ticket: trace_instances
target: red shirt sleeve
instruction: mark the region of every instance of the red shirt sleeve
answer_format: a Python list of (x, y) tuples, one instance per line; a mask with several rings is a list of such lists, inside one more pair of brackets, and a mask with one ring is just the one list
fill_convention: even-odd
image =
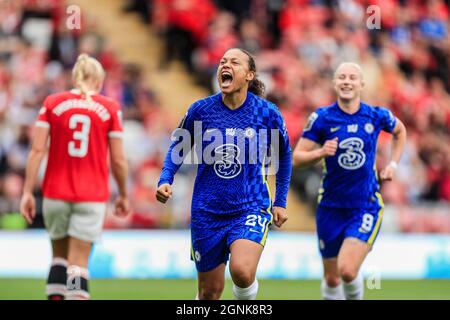
[(108, 136), (111, 138), (122, 138), (123, 134), (122, 121), (122, 112), (119, 105), (116, 103), (114, 103), (114, 106), (111, 111), (111, 117), (110, 126), (108, 132)]
[(38, 127), (50, 128), (50, 109), (48, 101), (48, 97), (44, 102), (43, 105), (39, 111), (38, 117), (36, 122), (34, 126)]

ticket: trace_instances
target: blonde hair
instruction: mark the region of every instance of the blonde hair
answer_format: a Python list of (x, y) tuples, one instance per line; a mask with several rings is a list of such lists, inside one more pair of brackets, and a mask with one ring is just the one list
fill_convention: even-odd
[(99, 61), (92, 57), (84, 53), (79, 55), (75, 64), (72, 70), (72, 79), (75, 87), (81, 91), (81, 95), (88, 100), (92, 100), (89, 94), (89, 90), (86, 84), (86, 80), (92, 80), (102, 82), (105, 76), (105, 72), (102, 66)]
[(363, 72), (361, 67), (359, 64), (352, 62), (342, 62), (336, 69), (334, 75), (334, 79), (337, 77), (339, 69), (343, 67), (349, 66), (354, 68), (355, 69), (356, 69), (359, 75), (361, 82), (364, 82)]

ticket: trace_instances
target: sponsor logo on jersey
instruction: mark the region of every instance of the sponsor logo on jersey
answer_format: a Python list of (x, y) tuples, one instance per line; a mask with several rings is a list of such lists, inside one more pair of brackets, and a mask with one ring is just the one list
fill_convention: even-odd
[[(251, 127), (243, 128), (219, 128), (203, 127), (202, 121), (194, 121), (193, 132), (185, 128), (178, 128), (174, 130), (171, 136), (171, 141), (175, 143), (170, 154), (171, 160), (174, 164), (181, 164), (186, 160), (186, 163), (212, 165), (219, 176), (223, 178), (232, 178), (239, 174), (242, 165), (249, 164), (271, 164), (271, 168), (268, 172), (269, 176), (277, 173), (279, 168), (280, 144), (285, 142), (284, 137), (281, 137), (281, 129), (256, 129)], [(192, 143), (197, 144), (192, 154)], [(191, 153), (191, 157), (185, 156)]]
[(366, 156), (363, 150), (364, 146), (364, 141), (357, 137), (351, 137), (344, 140), (339, 143), (339, 148), (340, 148), (346, 151), (342, 153), (338, 156), (338, 162), (340, 166), (346, 169), (351, 170), (355, 170), (360, 168), (365, 164)]
[(235, 136), (236, 134), (236, 128), (226, 128), (226, 135), (229, 136)]
[(214, 149), (216, 154), (219, 155), (220, 159), (214, 163), (214, 169), (217, 175), (222, 178), (226, 179), (230, 179), (236, 177), (242, 171), (242, 166), (238, 158), (240, 154), (240, 150), (238, 146), (233, 144), (224, 144)]
[(347, 127), (347, 131), (350, 133), (356, 133), (358, 130), (358, 124), (351, 124), (353, 125), (348, 125)]

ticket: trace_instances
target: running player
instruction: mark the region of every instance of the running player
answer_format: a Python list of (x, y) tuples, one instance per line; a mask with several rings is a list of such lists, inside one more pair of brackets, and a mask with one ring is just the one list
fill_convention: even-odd
[(32, 223), (36, 213), (35, 199), (32, 192), (41, 162), (47, 151), (47, 144), (50, 139), (48, 159), (43, 186), (43, 207), (44, 223), (51, 239), (53, 258), (46, 286), (47, 297), (52, 300), (71, 299), (89, 299), (88, 282), (88, 260), (93, 242), (100, 236), (106, 211), (106, 203), (109, 198), (107, 153), (109, 149), (113, 174), (118, 185), (119, 194), (115, 204), (115, 213), (120, 216), (125, 216), (130, 212), (126, 181), (128, 168), (123, 149), (122, 136), (121, 113), (118, 103), (99, 94), (103, 84), (105, 73), (100, 63), (95, 59), (82, 53), (78, 58), (72, 72), (73, 81), (75, 88), (69, 92), (50, 95), (45, 100), (38, 117), (35, 128), (34, 139), (26, 167), (26, 177), (21, 204), (21, 212), (28, 222)]
[(354, 63), (342, 63), (337, 69), (334, 76), (334, 88), (338, 97), (337, 102), (329, 106), (320, 108), (311, 114), (293, 154), (293, 166), (308, 167), (323, 159), (324, 175), (319, 192), (316, 220), (320, 252), (323, 258), (324, 276), (322, 283), (322, 294), (324, 299), (363, 299), (363, 279), (359, 272), (361, 265), (371, 249), (380, 229), (383, 209), (383, 201), (380, 193), (375, 164), (377, 141), (380, 130), (392, 133), (393, 137), (391, 161), (380, 173), (381, 180), (392, 180), (406, 141), (406, 129), (402, 122), (398, 119), (386, 108), (371, 106), (361, 101), (361, 92), (364, 86), (363, 74), (360, 66)]
[[(160, 179), (156, 196), (159, 201), (165, 203), (172, 195), (172, 184), (175, 174), (181, 165), (180, 159), (176, 161), (180, 151), (179, 145), (188, 142), (187, 151), (182, 154), (181, 160), (185, 157), (194, 142), (199, 161), (191, 208), (191, 228), (192, 246), (191, 259), (195, 261), (198, 274), (198, 299), (220, 299), (224, 286), (224, 274), (227, 261), (230, 257), (230, 272), (234, 283), (233, 292), (236, 299), (255, 299), (258, 291), (258, 282), (256, 278), (256, 270), (266, 240), (269, 227), (273, 221), (279, 228), (287, 220), (286, 201), (291, 173), (291, 152), (287, 133), (283, 118), (275, 105), (261, 98), (264, 88), (263, 83), (256, 78), (256, 68), (254, 58), (246, 51), (234, 48), (227, 51), (220, 61), (217, 71), (217, 79), (222, 92), (196, 102), (190, 107), (178, 130), (187, 133), (183, 138), (176, 138), (168, 150)], [(266, 151), (270, 148), (279, 154), (278, 159), (271, 154), (272, 165), (279, 168), (276, 174), (276, 193), (274, 202), (271, 201), (267, 180), (269, 155)]]

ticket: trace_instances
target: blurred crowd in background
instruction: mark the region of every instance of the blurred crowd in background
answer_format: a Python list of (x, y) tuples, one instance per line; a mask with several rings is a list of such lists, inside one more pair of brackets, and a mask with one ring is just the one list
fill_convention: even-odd
[[(139, 12), (142, 18), (166, 45), (159, 65), (161, 69), (168, 68), (172, 60), (182, 61), (187, 71), (214, 94), (218, 89), (214, 75), (219, 59), (228, 48), (241, 47), (255, 55), (259, 78), (265, 82), (267, 98), (278, 105), (286, 121), (292, 147), (296, 144), (308, 116), (319, 106), (327, 105), (335, 101), (331, 79), (336, 66), (342, 61), (354, 61), (362, 66), (365, 77), (364, 100), (371, 104), (389, 107), (405, 124), (408, 131), (408, 141), (395, 181), (382, 184), (382, 193), (386, 203), (397, 205), (401, 231), (450, 232), (450, 96), (449, 67), (450, 61), (449, 2), (441, 0), (375, 0), (371, 1), (345, 0), (129, 0), (124, 2), (123, 12)], [(35, 118), (45, 95), (71, 88), (70, 70), (78, 54), (84, 51), (98, 58), (108, 72), (103, 93), (117, 99), (123, 107), (131, 167), (130, 187), (134, 214), (124, 222), (106, 221), (106, 227), (148, 228), (167, 227), (186, 227), (189, 221), (188, 199), (191, 195), (193, 171), (185, 168), (177, 178), (177, 197), (163, 213), (153, 196), (172, 128), (165, 126), (157, 94), (146, 86), (139, 66), (120, 62), (106, 40), (99, 34), (94, 20), (85, 22), (81, 30), (68, 30), (64, 18), (66, 4), (57, 0), (0, 0), (0, 215), (18, 211), (26, 161)], [(322, 168), (318, 167), (310, 170), (294, 170), (291, 189), (303, 201), (314, 206)], [(381, 134), (376, 165), (381, 168), (389, 162), (390, 134)], [(378, 5), (367, 12), (371, 5)], [(36, 226), (42, 225), (38, 218)]]

